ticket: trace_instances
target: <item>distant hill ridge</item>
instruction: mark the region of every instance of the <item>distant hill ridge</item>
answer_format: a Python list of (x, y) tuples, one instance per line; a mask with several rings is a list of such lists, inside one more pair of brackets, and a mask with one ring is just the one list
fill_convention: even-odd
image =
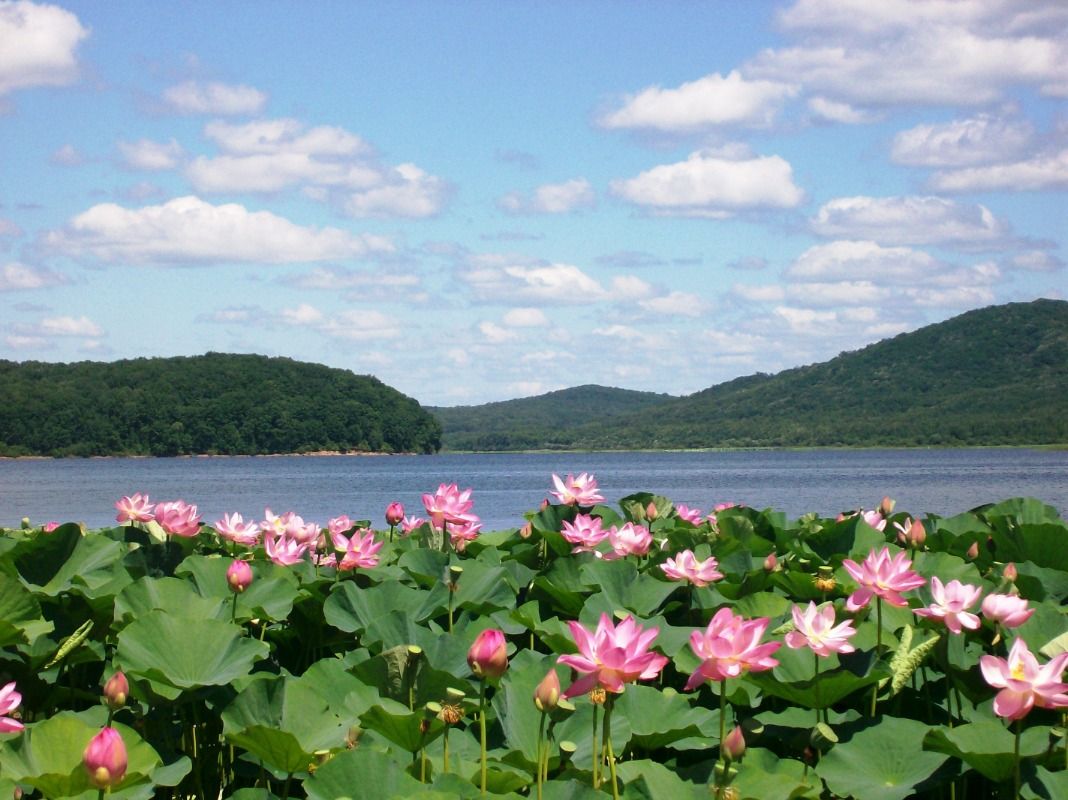
[(375, 378), (325, 366), (266, 356), (210, 353), (202, 356), (62, 364), (0, 361), (0, 455), (16, 456), (33, 455), (65, 456), (115, 455), (254, 454), (329, 451), (400, 452), (435, 452), (440, 446), (440, 423), (416, 402)]
[(1068, 302), (1043, 299), (980, 309), (840, 355), (826, 362), (786, 370), (775, 375), (759, 374), (742, 377), (681, 398), (602, 387), (586, 386), (504, 403), (433, 410), (442, 423), (444, 447), (456, 450), (578, 449), (665, 449), (730, 447), (990, 445), (1068, 443)]

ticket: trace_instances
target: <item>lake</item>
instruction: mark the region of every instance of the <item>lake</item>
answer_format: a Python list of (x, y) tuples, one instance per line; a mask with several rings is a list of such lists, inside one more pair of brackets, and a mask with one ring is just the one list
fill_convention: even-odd
[(482, 517), (486, 531), (523, 525), (523, 513), (536, 508), (552, 488), (551, 473), (594, 472), (604, 495), (610, 503), (637, 491), (650, 491), (707, 512), (716, 502), (733, 501), (760, 508), (769, 506), (794, 517), (813, 510), (827, 516), (843, 510), (875, 507), (885, 494), (897, 499), (899, 510), (948, 516), (983, 504), (1017, 496), (1035, 496), (1068, 516), (1068, 450), (992, 449), (932, 449), (590, 453), (541, 454), (455, 454), (428, 456), (314, 456), (122, 459), (0, 460), (0, 525), (15, 526), (26, 515), (37, 525), (49, 520), (80, 521), (94, 528), (114, 525), (114, 502), (124, 495), (146, 491), (153, 500), (183, 499), (198, 505), (208, 525), (232, 510), (259, 521), (266, 506), (277, 513), (292, 510), (319, 524), (342, 513), (381, 525), (385, 505), (398, 499), (410, 514), (422, 512), (421, 493), (434, 491), (441, 481), (474, 488), (475, 511)]

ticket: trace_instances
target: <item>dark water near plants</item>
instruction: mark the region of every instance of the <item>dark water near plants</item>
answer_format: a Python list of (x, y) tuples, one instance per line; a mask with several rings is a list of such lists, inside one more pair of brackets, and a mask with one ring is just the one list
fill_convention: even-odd
[(488, 454), (370, 457), (273, 457), (0, 461), (0, 525), (14, 526), (26, 515), (36, 524), (49, 520), (86, 522), (91, 528), (113, 524), (115, 501), (123, 495), (146, 491), (154, 500), (181, 498), (198, 505), (208, 524), (230, 510), (260, 520), (265, 506), (279, 513), (289, 509), (320, 523), (342, 513), (381, 524), (386, 503), (398, 499), (410, 514), (421, 512), (421, 493), (434, 491), (441, 481), (474, 488), (475, 509), (487, 530), (520, 526), (523, 512), (536, 508), (551, 488), (551, 473), (593, 471), (609, 503), (638, 490), (657, 493), (707, 512), (716, 502), (735, 501), (759, 508), (772, 507), (794, 517), (813, 510), (824, 515), (877, 504), (885, 494), (895, 498), (901, 511), (949, 515), (1015, 496), (1035, 496), (1068, 516), (1068, 451), (1013, 449), (926, 450), (914, 449), (644, 453)]

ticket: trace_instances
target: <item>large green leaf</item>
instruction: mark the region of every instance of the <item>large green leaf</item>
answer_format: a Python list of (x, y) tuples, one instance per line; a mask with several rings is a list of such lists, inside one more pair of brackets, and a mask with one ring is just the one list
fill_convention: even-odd
[(340, 753), (320, 768), (308, 779), (304, 781), (303, 786), (309, 800), (358, 800), (371, 796), (385, 800), (413, 795), (422, 792), (425, 787), (414, 778), (407, 774), (399, 764), (381, 754), (364, 749), (354, 749)]
[(616, 713), (623, 714), (628, 720), (632, 734), (632, 746), (648, 753), (653, 753), (663, 747), (692, 748), (692, 739), (703, 739), (705, 748), (718, 739), (719, 712), (691, 706), (688, 697), (669, 690), (662, 691), (650, 686), (636, 684), (628, 686), (626, 690), (616, 701)]
[(492, 707), (504, 733), (507, 747), (519, 752), (532, 769), (537, 761), (537, 737), (541, 715), (533, 703), (534, 691), (550, 669), (555, 669), (556, 658), (524, 650), (512, 662), (492, 700)]
[(594, 561), (581, 566), (581, 574), (585, 584), (599, 586), (605, 598), (606, 605), (613, 609), (627, 609), (640, 616), (648, 616), (655, 613), (670, 594), (678, 588), (677, 584), (656, 579), (646, 574), (639, 575), (636, 566), (628, 560)]
[(38, 637), (46, 635), (54, 630), (54, 623), (44, 620), (39, 602), (19, 581), (0, 572), (0, 648), (19, 642), (29, 642)]
[[(1007, 781), (1012, 777), (1014, 764), (1014, 736), (1000, 723), (991, 719), (957, 726), (953, 728), (943, 727), (934, 728), (927, 733), (923, 741), (924, 749), (957, 757), (988, 778), (998, 782)], [(1047, 729), (1032, 728), (1025, 731), (1021, 739), (1020, 753), (1022, 757), (1036, 756), (1044, 752), (1048, 743)]]
[(683, 780), (677, 773), (658, 763), (647, 759), (622, 761), (617, 766), (617, 776), (624, 786), (623, 797), (629, 800), (658, 800), (663, 797), (681, 800), (705, 800), (710, 796), (708, 787)]
[(393, 580), (361, 590), (354, 581), (345, 581), (334, 588), (323, 607), (324, 617), (328, 623), (343, 631), (363, 634), (369, 626), (396, 611), (413, 616), (422, 603), (424, 593)]
[(115, 619), (121, 626), (153, 610), (163, 610), (176, 616), (186, 616), (204, 618), (221, 618), (229, 614), (229, 607), (224, 605), (222, 598), (203, 598), (196, 590), (193, 584), (187, 581), (168, 577), (157, 578), (145, 577), (125, 587), (115, 599)]
[(46, 583), (38, 589), (41, 594), (52, 597), (68, 591), (72, 591), (91, 599), (113, 596), (133, 580), (122, 564), (127, 551), (127, 545), (98, 534), (89, 534), (78, 539), (73, 551)]
[(816, 673), (815, 658), (808, 648), (794, 650), (784, 646), (774, 654), (780, 663), (773, 670), (748, 674), (745, 680), (755, 684), (766, 694), (782, 698), (809, 708), (827, 708), (853, 693), (870, 686), (889, 676), (888, 670), (880, 664), (874, 665), (862, 653), (844, 662), (835, 656), (820, 660), (820, 672)]
[[(298, 594), (298, 580), (290, 569), (267, 562), (257, 562), (252, 564), (254, 579), (247, 589), (237, 597), (237, 618), (242, 620), (255, 618), (274, 620), (285, 620), (289, 615)], [(226, 580), (226, 573), (233, 560), (229, 557), (193, 555), (186, 558), (175, 570), (175, 575), (188, 575), (192, 580), (199, 594), (205, 598), (225, 599), (229, 614), (229, 605), (232, 601), (232, 592)]]

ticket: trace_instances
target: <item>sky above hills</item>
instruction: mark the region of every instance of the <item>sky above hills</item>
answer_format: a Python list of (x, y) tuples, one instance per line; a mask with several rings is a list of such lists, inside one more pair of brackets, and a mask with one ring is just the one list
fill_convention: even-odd
[(793, 2), (330, 2), (40, 3), (0, 0), (0, 359), (66, 361), (242, 351), (285, 356), (368, 373), (429, 405), (472, 404), (590, 383), (683, 394), (741, 375), (812, 362), (988, 304), (1066, 295), (1068, 212), (1068, 6), (1056, 0), (797, 0)]

